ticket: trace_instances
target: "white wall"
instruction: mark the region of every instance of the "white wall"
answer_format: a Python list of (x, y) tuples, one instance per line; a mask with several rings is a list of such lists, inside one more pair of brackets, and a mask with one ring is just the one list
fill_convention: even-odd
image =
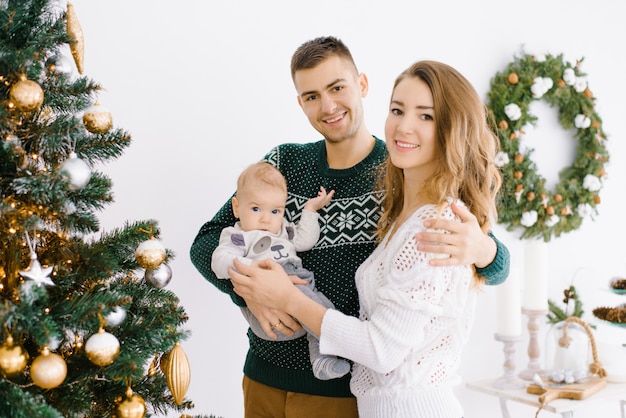
[[(283, 1), (179, 1), (76, 0), (72, 1), (85, 35), (85, 74), (106, 87), (99, 101), (112, 112), (115, 125), (131, 132), (134, 143), (119, 160), (102, 168), (113, 178), (116, 202), (100, 216), (105, 231), (121, 225), (126, 220), (159, 219), (164, 244), (176, 252), (170, 289), (178, 294), (190, 317), (188, 325), (194, 335), (183, 345), (192, 365), (192, 380), (188, 395), (197, 404), (193, 414), (214, 414), (230, 418), (242, 417), (241, 382), (243, 362), (247, 347), (246, 326), (234, 304), (201, 277), (189, 261), (188, 250), (196, 233), (232, 193), (239, 170), (279, 143), (319, 140), (297, 105), (288, 69), (291, 54), (301, 42), (320, 35), (339, 35), (351, 48), (360, 70), (369, 75), (371, 92), (365, 102), (369, 130), (382, 137), (390, 88), (396, 75), (415, 60), (426, 58), (445, 61), (463, 72), (485, 96), (492, 76), (506, 67), (523, 45), (528, 52), (563, 54), (571, 61), (584, 57), (584, 67), (609, 139), (611, 158), (598, 218), (585, 221), (582, 228), (550, 242), (549, 297), (558, 301), (574, 275), (588, 314), (595, 306), (619, 303), (603, 290), (611, 276), (626, 274), (623, 209), (626, 169), (624, 55), (623, 43), (626, 34), (619, 0), (551, 0), (501, 1), (497, 0), (383, 1), (368, 0), (299, 2)], [(461, 372), (466, 381), (502, 375), (502, 344), (495, 340), (495, 288), (487, 288), (481, 297), (476, 323)], [(540, 170), (549, 178), (572, 162), (560, 149), (573, 150), (572, 139), (556, 125), (556, 110), (544, 106), (536, 133), (557, 145), (535, 151)], [(496, 399), (460, 388), (459, 395), (466, 408), (466, 418), (494, 417), (499, 411)], [(521, 257), (522, 242), (499, 225), (495, 234), (508, 245), (515, 260)], [(580, 412), (576, 416), (618, 417), (618, 406), (613, 404)], [(526, 340), (517, 345), (516, 361), (519, 370), (527, 366)], [(597, 332), (625, 342), (626, 330), (599, 328)], [(535, 408), (511, 406), (514, 417), (534, 417)]]

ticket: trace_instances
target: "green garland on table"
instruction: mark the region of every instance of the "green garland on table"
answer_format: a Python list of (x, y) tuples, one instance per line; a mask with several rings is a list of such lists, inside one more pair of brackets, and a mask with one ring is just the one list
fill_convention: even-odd
[[(488, 108), (500, 140), (501, 151), (496, 158), (495, 164), (501, 168), (504, 179), (498, 213), (498, 223), (507, 224), (507, 230), (523, 228), (521, 239), (541, 237), (546, 243), (552, 238), (579, 228), (584, 218), (596, 214), (600, 199), (599, 195), (605, 175), (604, 165), (609, 161), (609, 154), (605, 147), (607, 139), (602, 129), (602, 121), (594, 107), (595, 98), (587, 86), (586, 75), (579, 68), (582, 58), (574, 65), (564, 61), (562, 55), (531, 55), (523, 53), (512, 61), (503, 72), (497, 73), (491, 81)], [(554, 191), (545, 189), (545, 179), (538, 173), (536, 165), (531, 158), (534, 150), (524, 145), (524, 134), (536, 125), (537, 117), (530, 113), (530, 105), (537, 100), (543, 100), (553, 107), (558, 107), (558, 116), (561, 127), (567, 130), (576, 129), (574, 136), (578, 141), (575, 161), (559, 173), (559, 181)]]

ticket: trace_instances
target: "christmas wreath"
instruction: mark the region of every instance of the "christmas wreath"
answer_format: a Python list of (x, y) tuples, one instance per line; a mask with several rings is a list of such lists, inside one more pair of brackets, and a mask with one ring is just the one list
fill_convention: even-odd
[[(488, 108), (500, 141), (501, 150), (496, 157), (496, 165), (501, 168), (504, 178), (498, 212), (498, 223), (507, 224), (507, 230), (523, 228), (521, 239), (541, 237), (547, 242), (553, 237), (579, 228), (584, 218), (597, 214), (597, 207), (600, 203), (599, 195), (605, 175), (604, 165), (610, 160), (605, 146), (607, 139), (602, 130), (602, 121), (594, 107), (595, 98), (587, 85), (586, 75), (579, 68), (582, 59), (573, 64), (564, 61), (562, 55), (531, 55), (522, 53), (511, 62), (503, 72), (497, 73), (491, 81), (491, 88), (488, 94)], [(566, 130), (575, 130), (574, 137), (578, 140), (575, 161), (559, 173), (559, 181), (554, 190), (546, 190), (546, 180), (538, 173), (536, 165), (531, 158), (534, 150), (524, 143), (524, 138), (536, 125), (537, 117), (530, 112), (531, 103), (542, 99), (553, 107), (558, 107), (558, 117), (561, 127)]]

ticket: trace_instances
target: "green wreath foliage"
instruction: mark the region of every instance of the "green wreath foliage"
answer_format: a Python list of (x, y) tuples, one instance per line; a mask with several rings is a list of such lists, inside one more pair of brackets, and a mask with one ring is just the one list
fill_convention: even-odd
[[(606, 146), (607, 138), (602, 129), (602, 121), (595, 109), (595, 98), (587, 85), (586, 74), (579, 69), (582, 58), (574, 65), (563, 60), (563, 55), (532, 55), (521, 52), (504, 70), (493, 77), (488, 95), (488, 108), (500, 141), (501, 151), (494, 162), (501, 168), (504, 178), (498, 212), (498, 222), (507, 225), (507, 230), (523, 229), (520, 239), (541, 238), (547, 242), (552, 238), (579, 228), (584, 218), (597, 214), (597, 207), (600, 203), (599, 193), (606, 175), (604, 166), (610, 160)], [(578, 140), (575, 161), (559, 173), (559, 181), (554, 190), (546, 190), (546, 179), (540, 175), (531, 157), (534, 150), (524, 144), (524, 133), (536, 126), (537, 117), (530, 112), (530, 105), (537, 100), (543, 100), (553, 107), (557, 107), (560, 126), (566, 130), (575, 130), (574, 138)]]

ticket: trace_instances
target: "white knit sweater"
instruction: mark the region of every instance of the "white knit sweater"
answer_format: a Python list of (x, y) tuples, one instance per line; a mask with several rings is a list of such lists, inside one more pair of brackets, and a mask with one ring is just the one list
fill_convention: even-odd
[(476, 291), (473, 285), (473, 274), (471, 266), (431, 267), (427, 261), (435, 255), (417, 251), (414, 235), (425, 230), (422, 221), (436, 217), (459, 220), (448, 206), (440, 213), (434, 205), (420, 207), (399, 229), (389, 242), (387, 236), (355, 274), (360, 303), (360, 319), (329, 309), (323, 319), (320, 342), (321, 352), (349, 358), (355, 362), (351, 382), (351, 390), (357, 398), (360, 418), (461, 418), (464, 412), (453, 392), (453, 387), (460, 380), (456, 375), (463, 347), (467, 341), (473, 321)]

